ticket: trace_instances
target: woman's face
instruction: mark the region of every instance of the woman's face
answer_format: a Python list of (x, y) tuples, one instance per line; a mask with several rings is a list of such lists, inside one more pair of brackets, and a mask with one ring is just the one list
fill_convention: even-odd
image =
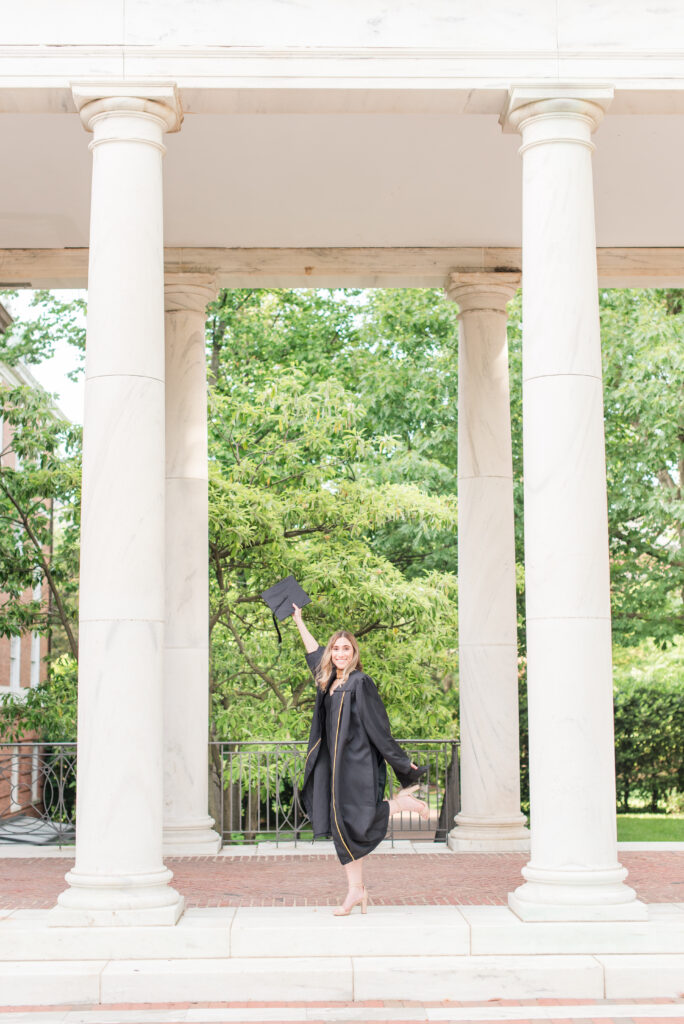
[(333, 645), (331, 649), (331, 654), (333, 665), (338, 669), (342, 670), (346, 667), (353, 655), (353, 648), (351, 642), (346, 638), (339, 638)]

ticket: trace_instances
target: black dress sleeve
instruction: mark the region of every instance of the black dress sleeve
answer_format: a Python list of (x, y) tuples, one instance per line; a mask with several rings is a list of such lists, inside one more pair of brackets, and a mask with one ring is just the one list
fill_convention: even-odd
[(356, 690), (356, 700), (362, 723), (370, 740), (382, 756), (391, 766), (401, 781), (411, 770), (411, 760), (409, 756), (391, 735), (391, 728), (385, 707), (375, 684), (369, 676), (363, 676)]
[(320, 645), (315, 652), (307, 653), (305, 655), (307, 664), (314, 675), (323, 655), (325, 648)]

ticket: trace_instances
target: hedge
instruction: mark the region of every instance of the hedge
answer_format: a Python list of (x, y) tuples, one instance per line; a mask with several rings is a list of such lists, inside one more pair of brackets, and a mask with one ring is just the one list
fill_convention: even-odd
[[(648, 810), (655, 811), (672, 792), (684, 793), (684, 679), (679, 681), (660, 682), (652, 680), (621, 680), (614, 686), (616, 780), (618, 811), (625, 813), (632, 809), (631, 801), (637, 801), (641, 808), (646, 801)], [(524, 810), (529, 810), (529, 784), (526, 686), (521, 681), (520, 698), (521, 797)]]

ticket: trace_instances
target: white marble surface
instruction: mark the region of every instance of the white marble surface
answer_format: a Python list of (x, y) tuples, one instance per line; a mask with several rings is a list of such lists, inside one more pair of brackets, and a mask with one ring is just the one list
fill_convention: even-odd
[[(80, 637), (79, 743), (77, 863), (79, 869), (89, 874), (114, 875), (121, 872), (123, 878), (144, 868), (147, 857), (151, 857), (153, 870), (161, 867), (161, 721), (152, 729), (155, 714), (161, 714), (162, 623), (134, 621), (83, 622)], [(126, 757), (121, 756), (123, 737), (126, 745)]]
[(547, 91), (533, 86), (512, 90), (502, 122), (505, 131), (521, 131), (523, 170), (523, 424), (531, 828), (531, 860), (523, 872), (526, 882), (509, 896), (509, 905), (524, 919), (604, 919), (646, 916), (617, 861), (616, 836), (608, 546), (592, 168), (592, 134), (610, 101), (611, 91), (593, 87), (585, 95), (569, 86)]
[(208, 814), (207, 748), (209, 709), (209, 615), (207, 554), (208, 538), (207, 388), (205, 338), (206, 305), (215, 295), (214, 280), (202, 275), (168, 275), (165, 284), (166, 412), (166, 553), (164, 681), (164, 849), (167, 854), (217, 853), (222, 841)]
[(308, 908), (238, 908), (231, 930), (231, 955), (235, 957), (316, 957), (329, 955), (366, 957), (382, 953), (388, 956), (407, 956), (413, 948), (420, 956), (467, 955), (470, 951), (469, 929), (459, 908), (439, 906), (370, 906), (366, 916), (355, 913), (344, 919), (335, 918), (330, 907)]
[(603, 409), (601, 381), (595, 377), (569, 374), (544, 376), (525, 382), (523, 388), (525, 472), (525, 535), (531, 542), (526, 547), (526, 590), (529, 618), (604, 619), (610, 616), (607, 505), (605, 493), (605, 460), (603, 434)]
[(105, 965), (104, 961), (78, 962), (48, 962), (0, 963), (0, 997), (5, 1006), (65, 1004), (97, 1004), (100, 1000), (100, 978)]
[[(148, 1002), (224, 1000), (383, 999), (602, 998), (604, 979), (608, 981), (608, 999), (675, 995), (684, 956), (684, 913), (679, 905), (652, 905), (648, 922), (521, 922), (504, 907), (372, 907), (365, 918), (358, 914), (341, 921), (332, 917), (332, 908), (216, 908), (187, 911), (176, 928), (126, 927), (89, 929), (49, 927), (46, 911), (17, 911), (0, 925), (0, 959), (13, 958), (0, 964), (0, 989), (5, 995), (4, 978), (14, 977), (14, 1003), (31, 1005), (58, 1002), (69, 978), (68, 1002), (98, 1001), (92, 978), (101, 975), (101, 1002)], [(463, 926), (470, 937), (470, 950), (454, 956), (454, 927), (460, 936)]]
[(674, 904), (653, 904), (648, 907), (649, 920), (616, 922), (608, 921), (589, 921), (546, 922), (521, 921), (508, 907), (478, 906), (464, 906), (459, 909), (470, 927), (471, 937), (471, 954), (476, 955), (506, 955), (513, 950), (521, 954), (589, 954), (610, 953), (659, 954), (682, 953), (684, 949), (684, 916)]
[(484, 0), (480, 8), (454, 8), (448, 0), (433, 0), (424, 5), (414, 0), (398, 0), (390, 13), (381, 0), (371, 0), (367, 3), (329, 3), (322, 7), (313, 0), (280, 3), (263, 0), (245, 6), (234, 0), (228, 3), (210, 3), (198, 8), (189, 6), (187, 0), (170, 0), (162, 22), (156, 4), (147, 0), (129, 0), (126, 10), (126, 41), (135, 44), (192, 45), (230, 41), (232, 45), (332, 46), (450, 46), (460, 50), (483, 47), (493, 50), (509, 47), (513, 38), (523, 41), (527, 51), (554, 47), (554, 18), (552, 9), (541, 0), (528, 0), (514, 11), (500, 0)]
[(562, 870), (565, 864), (570, 872), (586, 864), (608, 865), (617, 863), (613, 745), (612, 692), (602, 685), (610, 675), (610, 629), (608, 620), (576, 620), (550, 619), (528, 621), (528, 649), (531, 815), (534, 863)]
[(109, 963), (101, 973), (101, 1002), (139, 1002), (276, 1000), (281, 1001), (353, 1000), (352, 958), (335, 957), (281, 959), (264, 957), (247, 960), (205, 959), (199, 963), (188, 961), (129, 961), (125, 963)]
[(162, 622), (164, 618), (164, 435), (164, 390), (162, 381), (131, 375), (99, 377), (87, 380), (85, 395), (83, 505), (81, 541), (80, 612), (82, 620), (141, 620)]
[(464, 591), (459, 606), (459, 637), (462, 644), (491, 645), (517, 643), (514, 528), (512, 482), (510, 478), (479, 476), (458, 480), (459, 546), (459, 586)]
[[(520, 811), (519, 771), (513, 771), (512, 764), (518, 765), (519, 743), (517, 728), (517, 688), (513, 690), (513, 681), (517, 683), (517, 648), (513, 645), (473, 645), (460, 647), (459, 668), (462, 690), (460, 759), (462, 779), (462, 808), (457, 820), (465, 826), (464, 818), (473, 819), (468, 830), (471, 838), (476, 838), (477, 819), (481, 820), (482, 838), (488, 837), (493, 826), (502, 827), (508, 822), (511, 839), (523, 836), (524, 817)], [(456, 839), (461, 831), (460, 826), (453, 835)]]
[(60, 18), (49, 0), (32, 0), (15, 10), (4, 35), (7, 44), (135, 45), (168, 49), (175, 47), (207, 44), (213, 47), (258, 45), (267, 46), (438, 46), (464, 52), (510, 53), (520, 49), (531, 55), (538, 53), (626, 52), (643, 53), (646, 38), (651, 52), (667, 54), (684, 31), (684, 15), (676, 0), (669, 0), (649, 9), (636, 0), (609, 0), (600, 4), (592, 0), (563, 0), (555, 7), (540, 0), (522, 0), (514, 10), (503, 0), (487, 0), (477, 7), (454, 8), (447, 0), (432, 0), (421, 5), (414, 0), (398, 0), (391, 17), (380, 0), (371, 0), (367, 3), (328, 3), (323, 10), (312, 0), (299, 3), (256, 0), (248, 5), (217, 0), (197, 5), (187, 0), (173, 0), (165, 5), (163, 17), (155, 0), (114, 0), (101, 10), (84, 0), (74, 0)]
[(157, 88), (155, 102), (144, 100), (121, 83), (92, 87), (82, 84), (73, 91), (85, 127), (92, 132), (93, 168), (86, 361), (81, 560), (76, 862), (49, 918), (51, 926), (175, 924), (183, 909), (183, 899), (168, 885), (172, 876), (162, 864), (162, 690), (164, 598), (164, 368), (162, 176), (163, 132), (178, 121), (174, 89)]
[(454, 274), (448, 280), (445, 293), (459, 305), (458, 471), (459, 655), (461, 746), (460, 758), (461, 808), (449, 841), (454, 849), (479, 849), (485, 841), (489, 848), (511, 849), (526, 845), (528, 835), (520, 808), (519, 771), (517, 635), (514, 522), (506, 306), (517, 288), (518, 275)]
[(580, 956), (510, 957), (381, 957), (369, 959), (354, 958), (354, 990), (356, 999), (416, 999), (416, 992), (430, 992), (430, 999), (479, 1000), (499, 998), (515, 999), (552, 997), (600, 998), (603, 994), (603, 973), (600, 966), (593, 958)]
[[(208, 506), (207, 479), (194, 478), (167, 477), (166, 484), (166, 647), (176, 649), (207, 649), (208, 619)], [(205, 678), (204, 685), (209, 686)]]
[(49, 925), (49, 913), (45, 911), (30, 912), (16, 911), (10, 919), (0, 922), (0, 962), (31, 960), (38, 961), (71, 960), (76, 962), (90, 960), (162, 959), (166, 958), (198, 960), (231, 956), (230, 934), (236, 907), (187, 909), (175, 927), (159, 926), (99, 928), (78, 927), (56, 928)]
[(661, 955), (652, 956), (648, 958), (623, 955), (604, 955), (596, 957), (605, 972), (605, 995), (608, 999), (631, 998), (646, 998), (655, 994), (660, 997), (681, 997), (684, 987), (684, 955)]

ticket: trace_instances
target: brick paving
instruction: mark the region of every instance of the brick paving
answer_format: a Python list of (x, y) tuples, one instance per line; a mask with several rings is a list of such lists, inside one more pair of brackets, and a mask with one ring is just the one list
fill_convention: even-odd
[[(344, 877), (336, 856), (312, 855), (291, 856), (209, 857), (170, 858), (165, 862), (174, 873), (174, 886), (184, 895), (188, 907), (336, 905), (345, 891)], [(521, 869), (529, 858), (525, 853), (419, 854), (373, 854), (368, 858), (365, 876), (372, 902), (377, 905), (506, 905), (508, 893), (521, 884)], [(74, 866), (73, 858), (37, 858), (0, 859), (0, 909), (50, 908), (65, 887), (64, 874)], [(620, 859), (629, 872), (628, 881), (645, 903), (684, 903), (684, 851), (622, 852)]]
[[(272, 1024), (278, 1024), (279, 1019), (270, 1015), (268, 1011), (284, 1010), (282, 1021), (291, 1024), (298, 1019), (309, 1024), (330, 1024), (330, 1020), (362, 1022), (370, 1018), (383, 1024), (425, 1022), (430, 1016), (430, 1010), (440, 1010), (439, 1020), (445, 1024), (451, 1019), (466, 1024), (469, 1020), (468, 1009), (476, 1010), (477, 1024), (499, 1024), (505, 1019), (508, 1024), (555, 1024), (664, 1024), (680, 1024), (684, 1019), (684, 998), (622, 999), (605, 1000), (544, 998), (533, 1000), (492, 999), (485, 1002), (444, 1000), (440, 1001), (372, 1000), (353, 1002), (312, 1001), (308, 1002), (188, 1002), (147, 1004), (129, 1003), (98, 1005), (13, 1006), (0, 1008), (0, 1022), (14, 1014), (22, 1014), (38, 1024), (43, 1014), (73, 1012), (79, 1022), (100, 1021), (104, 1010), (109, 1021), (115, 1021), (117, 1012), (125, 1013), (128, 1021), (132, 1010), (142, 1024), (165, 1024), (161, 1014), (167, 1013), (169, 1022), (186, 1020), (184, 1011), (192, 1011), (192, 1021), (202, 1021), (202, 1011), (208, 1010), (207, 1019), (218, 1021), (223, 1016), (216, 1011), (225, 1011), (225, 1020), (241, 1024), (235, 1013), (245, 1010), (244, 1020), (252, 1024), (260, 1020)], [(664, 1014), (655, 1017), (647, 1011), (656, 1011), (662, 1007)], [(443, 1014), (451, 1009), (455, 1012), (452, 1019)], [(370, 1011), (367, 1019), (360, 1014), (365, 1010)], [(615, 1015), (610, 1015), (611, 1006), (615, 1008)], [(323, 1011), (320, 1017), (316, 1017), (316, 1010)], [(395, 1017), (392, 1011), (403, 1011)]]

